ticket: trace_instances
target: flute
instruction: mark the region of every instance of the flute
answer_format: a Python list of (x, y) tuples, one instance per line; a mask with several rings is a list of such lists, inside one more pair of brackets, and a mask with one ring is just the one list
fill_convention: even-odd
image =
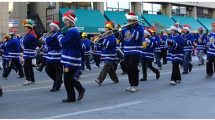
[[(39, 40), (39, 41), (44, 42), (45, 42), (43, 38), (49, 33), (53, 31), (51, 30), (46, 33), (44, 34), (46, 35), (41, 36)], [(57, 31), (61, 31), (67, 27), (67, 25), (63, 27), (59, 30)], [(57, 33), (57, 32), (56, 31), (56, 33)]]

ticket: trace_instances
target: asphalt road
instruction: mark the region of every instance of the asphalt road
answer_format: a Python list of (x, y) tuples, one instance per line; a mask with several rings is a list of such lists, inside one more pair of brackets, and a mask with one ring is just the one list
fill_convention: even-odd
[[(200, 118), (208, 118), (215, 119), (215, 86), (215, 81), (214, 77), (210, 79), (205, 79), (206, 71), (205, 66), (197, 66), (197, 62), (195, 58), (193, 61), (194, 66), (192, 72), (186, 75), (182, 75), (182, 83), (175, 86), (170, 86), (169, 84), (172, 66), (169, 61), (167, 65), (163, 65), (163, 70), (161, 70), (161, 78), (158, 80), (155, 79), (155, 74), (148, 70), (148, 81), (140, 82), (139, 87), (140, 91), (136, 93), (127, 92), (125, 89), (129, 86), (128, 82), (127, 75), (120, 75), (121, 69), (116, 70), (120, 81), (119, 84), (110, 84), (113, 82), (107, 77), (102, 86), (98, 86), (94, 81), (97, 77), (101, 69), (102, 68), (96, 68), (94, 64), (92, 64), (92, 71), (85, 71), (80, 80), (86, 89), (86, 92), (83, 100), (75, 103), (61, 103), (62, 99), (66, 98), (66, 92), (64, 86), (62, 86), (61, 90), (53, 93), (49, 91), (53, 83), (50, 78), (46, 75), (45, 71), (41, 72), (34, 70), (35, 74), (36, 83), (29, 86), (22, 86), (24, 79), (15, 78), (19, 75), (13, 71), (10, 75), (7, 80), (0, 78), (0, 84), (3, 88), (4, 94), (0, 99), (0, 119), (30, 119), (32, 118), (37, 119), (52, 118), (65, 119), (63, 118), (74, 119), (78, 118), (81, 119), (90, 118), (94, 119), (98, 118), (107, 119), (116, 119), (120, 118), (133, 119), (133, 118), (140, 119), (163, 118), (167, 119), (186, 118), (191, 118), (195, 119)], [(142, 72), (140, 72), (140, 79), (142, 76)]]

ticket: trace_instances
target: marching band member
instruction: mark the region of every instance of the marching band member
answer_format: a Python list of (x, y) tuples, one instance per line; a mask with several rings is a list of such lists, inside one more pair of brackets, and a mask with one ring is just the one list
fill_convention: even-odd
[[(114, 64), (113, 62), (114, 70), (116, 71), (118, 66), (118, 62), (119, 64), (121, 60), (120, 57), (120, 52), (119, 54), (120, 50), (119, 52), (120, 48), (120, 41), (115, 35), (114, 33), (114, 35), (116, 38), (116, 56)], [(123, 53), (122, 50), (121, 53)]]
[(204, 52), (206, 49), (206, 43), (208, 40), (207, 39), (207, 35), (205, 34), (203, 34), (203, 28), (201, 27), (199, 28), (198, 29), (198, 34), (196, 36), (196, 45), (198, 60), (198, 64), (199, 66), (204, 64), (204, 57), (203, 59)]
[(62, 101), (63, 102), (75, 102), (76, 100), (75, 92), (74, 88), (76, 88), (78, 91), (79, 92), (78, 101), (82, 99), (84, 95), (85, 91), (85, 90), (79, 81), (78, 81), (74, 79), (74, 75), (77, 71), (77, 70), (81, 69), (81, 40), (79, 31), (77, 27), (75, 27), (75, 24), (77, 20), (76, 15), (72, 12), (74, 11), (67, 11), (63, 16), (62, 20), (67, 27), (68, 27), (68, 31), (66, 32), (64, 36), (62, 34), (57, 37), (58, 40), (61, 46), (62, 46), (61, 63), (63, 63), (64, 67), (64, 85), (66, 89), (67, 93), (67, 98)]
[(86, 66), (88, 71), (91, 71), (90, 58), (90, 50), (91, 42), (87, 37), (87, 33), (83, 32), (85, 33), (82, 33), (81, 37), (82, 35), (82, 37), (84, 52), (84, 61), (83, 59), (84, 63), (83, 61), (83, 66), (84, 68), (86, 64)]
[(23, 47), (24, 55), (23, 54), (24, 60), (24, 72), (26, 77), (26, 81), (22, 84), (25, 85), (29, 85), (34, 83), (35, 81), (34, 74), (32, 66), (32, 60), (35, 56), (35, 52), (37, 44), (37, 40), (35, 35), (32, 33), (33, 27), (33, 21), (30, 19), (26, 19), (28, 20), (23, 21), (24, 28), (26, 33), (24, 37), (22, 38), (21, 39), (21, 46)]
[(161, 42), (160, 46), (161, 50), (161, 58), (163, 58), (163, 63), (161, 64), (167, 64), (167, 58), (166, 60), (167, 55), (167, 51), (168, 47), (166, 45), (166, 41), (168, 37), (167, 33), (166, 32), (162, 32), (161, 35)]
[(126, 73), (125, 65), (124, 56), (124, 52), (123, 54), (124, 46), (123, 48), (124, 44), (123, 46), (123, 41), (121, 41), (122, 34), (121, 31), (122, 30), (120, 25), (118, 24), (119, 25), (115, 25), (115, 29), (119, 31), (115, 33), (115, 37), (117, 38), (117, 47), (116, 48), (117, 56), (119, 60), (119, 61), (122, 71), (121, 75), (125, 75)]
[(10, 36), (7, 34), (3, 36), (4, 39), (2, 44), (1, 44), (0, 48), (2, 55), (2, 60), (3, 72), (1, 76), (3, 77), (4, 73), (5, 74), (9, 64), (9, 58), (7, 57), (8, 55), (8, 51), (5, 46), (6, 41), (9, 40)]
[(93, 53), (93, 58), (95, 62), (97, 67), (100, 67), (101, 58), (101, 54), (102, 48), (101, 43), (97, 42), (94, 41), (97, 41), (98, 38), (96, 36), (93, 40), (94, 44), (92, 50), (93, 48), (92, 52), (93, 51), (92, 55)]
[(156, 46), (156, 42), (155, 39), (152, 38), (152, 31), (151, 33), (150, 29), (145, 29), (144, 32), (144, 37), (142, 45), (143, 49), (142, 50), (142, 57), (141, 55), (142, 64), (143, 78), (139, 80), (142, 81), (147, 81), (147, 68), (150, 68), (156, 75), (156, 79), (159, 79), (160, 78), (160, 74), (159, 70), (153, 67), (152, 63), (154, 60), (154, 50)]
[(188, 68), (190, 73), (192, 71), (192, 67), (193, 65), (191, 63), (191, 57), (193, 49), (194, 37), (192, 33), (190, 33), (191, 29), (192, 28), (188, 25), (184, 25), (183, 28), (184, 35), (183, 33), (182, 37), (184, 41), (184, 57), (183, 62), (184, 60), (183, 65), (183, 74), (188, 74)]
[[(3, 45), (3, 40), (0, 40), (0, 54), (1, 58), (0, 59), (0, 63), (3, 63), (2, 62), (2, 57), (3, 59), (2, 55), (3, 51), (1, 48)], [(0, 66), (0, 70), (4, 69), (1, 67), (3, 67), (2, 64)]]
[(155, 41), (155, 46), (156, 44), (154, 51), (154, 55), (156, 62), (155, 62), (158, 66), (159, 70), (162, 70), (162, 67), (160, 59), (160, 52), (161, 54), (160, 43), (161, 43), (160, 38), (156, 33), (156, 29), (157, 28), (154, 27), (150, 28), (150, 30), (152, 34), (152, 36), (151, 36)]
[(133, 92), (138, 92), (139, 78), (139, 72), (138, 67), (140, 60), (141, 51), (142, 45), (142, 40), (144, 29), (144, 27), (138, 24), (137, 19), (138, 21), (138, 16), (134, 13), (130, 12), (132, 13), (126, 14), (126, 17), (130, 25), (126, 28), (122, 30), (122, 38), (124, 46), (124, 55), (126, 68), (126, 72), (128, 75), (130, 86), (125, 90)]
[(107, 35), (109, 35), (111, 36), (108, 36), (104, 38), (101, 40), (102, 48), (103, 48), (102, 51), (101, 58), (103, 62), (104, 60), (104, 66), (99, 75), (97, 79), (98, 80), (94, 80), (100, 85), (101, 85), (107, 75), (108, 74), (109, 74), (111, 79), (115, 84), (119, 82), (118, 78), (116, 74), (116, 72), (114, 68), (114, 63), (116, 59), (116, 39), (114, 35), (112, 35), (109, 34), (112, 34), (111, 30), (113, 30), (113, 23), (111, 22), (107, 22), (105, 26), (105, 32), (107, 32), (106, 36)]
[(168, 48), (167, 59), (168, 61), (172, 61), (172, 71), (170, 85), (176, 85), (177, 83), (181, 83), (181, 75), (179, 67), (179, 65), (183, 60), (183, 40), (181, 36), (178, 32), (179, 28), (175, 26), (171, 26), (170, 29), (171, 33), (169, 37), (168, 38), (167, 42)]
[[(41, 59), (39, 65), (37, 66), (39, 67), (35, 69), (38, 70), (40, 72), (42, 72), (44, 67), (46, 66), (46, 59), (48, 51), (47, 45), (44, 43), (46, 42), (42, 43), (42, 46), (39, 46), (35, 49), (39, 51), (37, 52), (41, 55), (39, 56), (43, 58), (39, 58), (37, 59)], [(45, 40), (45, 37), (44, 38)]]
[(57, 31), (60, 29), (60, 23), (56, 21), (53, 21), (50, 25), (50, 26), (52, 33), (53, 34), (45, 38), (45, 45), (47, 46), (48, 52), (46, 58), (46, 66), (45, 70), (47, 74), (54, 82), (51, 90), (50, 91), (52, 92), (59, 91), (60, 88), (62, 83), (63, 83), (62, 78), (63, 71), (63, 67), (60, 61), (61, 59), (61, 49), (62, 49), (57, 38), (58, 35), (62, 33)]
[(16, 66), (16, 70), (17, 69), (19, 74), (19, 78), (23, 78), (24, 76), (23, 69), (22, 71), (22, 66), (19, 59), (20, 53), (20, 44), (19, 39), (12, 34), (8, 35), (10, 36), (8, 40), (6, 41), (4, 45), (5, 45), (5, 47), (8, 52), (8, 56), (7, 56), (9, 60), (9, 64), (4, 74), (3, 73), (3, 78), (7, 78), (14, 66), (15, 68)]
[(206, 70), (206, 74), (207, 72), (206, 78), (211, 78), (214, 72), (214, 70), (213, 70), (215, 67), (215, 40), (214, 42), (215, 36), (215, 23), (212, 23), (212, 31), (208, 36), (209, 42), (208, 47), (209, 47), (207, 51), (207, 59)]

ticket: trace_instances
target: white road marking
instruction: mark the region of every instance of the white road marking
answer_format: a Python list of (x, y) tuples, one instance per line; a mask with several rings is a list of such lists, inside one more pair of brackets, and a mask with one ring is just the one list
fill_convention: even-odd
[[(22, 85), (23, 84), (19, 84), (15, 85), (4, 86), (1, 88), (8, 88), (21, 87)], [(50, 80), (44, 80), (42, 81), (36, 82), (36, 84), (40, 84), (52, 82), (54, 81)], [(81, 78), (80, 79), (84, 77), (87, 77), (99, 74), (97, 73), (92, 73), (94, 74), (81, 75)]]
[(57, 119), (66, 117), (78, 115), (83, 114), (94, 112), (107, 110), (112, 109), (124, 107), (129, 106), (140, 104), (143, 102), (141, 101), (133, 101), (135, 102), (130, 102), (116, 105), (104, 107), (97, 108), (81, 111), (76, 112), (70, 113), (72, 112), (64, 114), (63, 114), (52, 116), (45, 118), (41, 118), (44, 119)]
[(51, 88), (51, 86), (42, 86), (44, 87), (31, 88), (24, 89), (20, 89), (8, 90), (2, 91), (5, 92), (14, 92), (27, 91), (40, 89)]
[[(2, 89), (5, 90), (2, 92), (16, 92), (27, 91), (36, 90), (40, 89), (51, 88), (51, 86), (42, 86), (44, 87), (30, 88), (24, 89), (20, 89), (6, 90)], [(80, 82), (84, 84), (87, 83), (92, 83), (96, 81), (83, 81), (83, 83), (80, 79)], [(196, 71), (204, 69), (206, 68), (195, 68), (197, 69), (193, 69), (193, 71)], [(119, 79), (123, 80), (128, 78), (126, 75), (125, 77), (122, 77)], [(164, 73), (159, 73), (162, 74), (169, 74), (172, 72), (162, 72)], [(155, 74), (153, 73), (152, 73), (147, 76), (151, 76)], [(112, 80), (110, 79), (105, 79), (108, 80)], [(7, 86), (6, 87), (2, 87), (2, 88), (6, 88)], [(37, 84), (36, 82), (35, 84)], [(20, 86), (19, 84), (18, 86)]]

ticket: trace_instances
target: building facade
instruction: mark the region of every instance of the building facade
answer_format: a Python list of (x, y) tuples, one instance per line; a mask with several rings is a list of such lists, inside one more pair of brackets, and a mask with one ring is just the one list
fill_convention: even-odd
[(215, 18), (215, 2), (179, 2), (181, 3), (175, 2), (159, 2), (161, 3), (153, 2), (113, 2), (109, 3), (103, 2), (0, 2), (0, 21), (1, 19), (0, 26), (0, 35), (7, 33), (11, 30), (16, 29), (18, 33), (24, 33), (23, 27), (21, 21), (27, 18), (31, 18), (34, 19), (36, 27), (37, 27), (39, 32), (43, 32), (49, 29), (48, 24), (54, 20), (59, 21), (59, 9), (62, 8), (80, 9), (95, 10), (99, 10), (102, 14), (106, 11), (126, 11), (124, 12), (133, 11), (139, 14), (159, 14), (171, 16), (177, 15), (178, 16), (184, 16), (196, 18), (200, 17), (203, 18)]

